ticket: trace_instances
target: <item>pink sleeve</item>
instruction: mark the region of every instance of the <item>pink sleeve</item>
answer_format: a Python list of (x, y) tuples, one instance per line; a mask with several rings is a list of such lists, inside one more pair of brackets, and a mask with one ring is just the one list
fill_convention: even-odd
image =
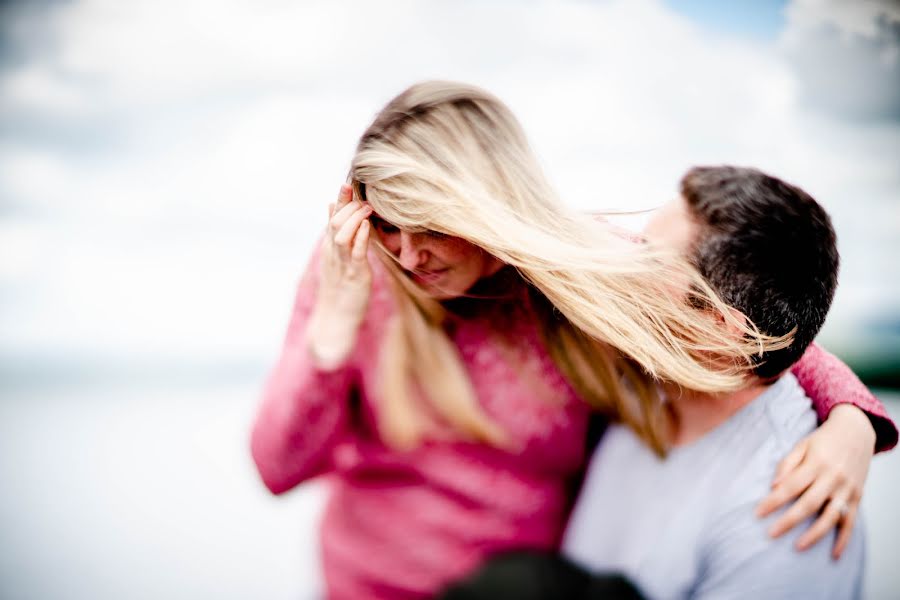
[(883, 405), (842, 361), (813, 343), (791, 370), (811, 400), (821, 422), (825, 420), (833, 407), (842, 403), (850, 403), (864, 411), (869, 416), (876, 434), (876, 452), (891, 450), (898, 443), (898, 431)]
[(292, 315), (280, 357), (267, 381), (251, 435), (251, 452), (262, 480), (272, 493), (279, 494), (292, 488), (303, 481), (322, 473), (329, 468), (332, 448), (348, 428), (349, 396), (352, 390), (353, 373), (347, 365), (332, 371), (317, 370), (308, 353), (304, 337), (306, 325), (315, 299), (318, 259), (316, 251), (299, 285)]

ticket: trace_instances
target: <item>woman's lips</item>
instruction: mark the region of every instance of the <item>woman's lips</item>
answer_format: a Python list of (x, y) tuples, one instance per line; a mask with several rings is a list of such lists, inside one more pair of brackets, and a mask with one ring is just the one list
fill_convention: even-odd
[(444, 269), (430, 270), (416, 270), (411, 272), (412, 277), (418, 282), (430, 284), (435, 282), (441, 278), (450, 268), (442, 268)]

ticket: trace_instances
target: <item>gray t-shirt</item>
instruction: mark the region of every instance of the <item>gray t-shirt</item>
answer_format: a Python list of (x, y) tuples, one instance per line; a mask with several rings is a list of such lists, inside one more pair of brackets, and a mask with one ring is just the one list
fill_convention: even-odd
[(754, 507), (769, 492), (776, 466), (795, 444), (816, 427), (816, 417), (805, 394), (789, 373), (718, 427), (692, 443), (675, 448), (665, 459), (658, 459), (627, 427), (611, 425), (595, 452), (563, 542), (563, 554), (592, 572), (622, 571), (651, 599), (725, 599), (730, 598), (839, 599), (860, 598), (865, 546), (860, 519), (851, 540), (839, 562), (829, 556), (835, 538), (832, 534), (805, 552), (797, 552), (792, 545), (813, 520), (774, 540), (765, 533), (776, 517), (756, 518)]

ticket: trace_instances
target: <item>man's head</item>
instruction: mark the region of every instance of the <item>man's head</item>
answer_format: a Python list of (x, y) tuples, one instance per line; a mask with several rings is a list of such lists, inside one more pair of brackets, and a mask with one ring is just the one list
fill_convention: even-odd
[(771, 352), (762, 357), (754, 373), (763, 378), (775, 377), (796, 362), (815, 337), (824, 321), (835, 291), (839, 264), (835, 234), (828, 215), (818, 203), (801, 189), (754, 169), (728, 166), (691, 168), (681, 180), (681, 196), (663, 207), (648, 224), (645, 233), (649, 239), (674, 246), (685, 253), (722, 300), (745, 314), (764, 333), (776, 336), (786, 334), (796, 327), (793, 345), (785, 349)]

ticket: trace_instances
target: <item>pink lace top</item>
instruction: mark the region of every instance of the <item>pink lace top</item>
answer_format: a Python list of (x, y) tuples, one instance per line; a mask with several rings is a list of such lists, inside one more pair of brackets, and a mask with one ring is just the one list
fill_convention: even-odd
[[(544, 350), (527, 301), (514, 304), (494, 301), (486, 313), (460, 320), (451, 334), (485, 412), (517, 440), (520, 450), (511, 453), (480, 444), (433, 440), (408, 453), (393, 451), (379, 439), (375, 422), (380, 401), (376, 381), (382, 335), (394, 307), (382, 266), (372, 258), (374, 277), (372, 297), (353, 353), (342, 367), (329, 373), (317, 370), (308, 357), (302, 335), (314, 301), (318, 258), (302, 279), (281, 356), (266, 385), (252, 434), (251, 451), (265, 485), (274, 493), (281, 493), (314, 476), (331, 474), (332, 488), (321, 527), (322, 558), (328, 597), (337, 600), (428, 598), (450, 581), (465, 575), (490, 554), (510, 548), (552, 549), (557, 546), (567, 517), (573, 486), (583, 469), (589, 413)], [(811, 396), (821, 419), (839, 402), (851, 402), (868, 412), (875, 424), (881, 450), (896, 444), (897, 431), (884, 408), (843, 364), (819, 348), (813, 346), (793, 371)], [(490, 333), (497, 318), (507, 318), (521, 349), (513, 358)]]

